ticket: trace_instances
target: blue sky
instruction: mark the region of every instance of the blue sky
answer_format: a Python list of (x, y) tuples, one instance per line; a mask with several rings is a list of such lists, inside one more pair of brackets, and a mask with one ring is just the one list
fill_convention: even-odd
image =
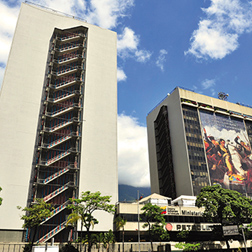
[[(36, 0), (35, 3), (66, 13), (80, 17), (93, 24), (116, 31), (118, 35), (118, 161), (119, 183), (127, 184), (135, 186), (149, 186), (149, 179), (146, 122), (146, 114), (170, 92), (177, 86), (183, 87), (213, 97), (217, 97), (218, 92), (224, 92), (229, 94), (228, 100), (235, 103), (241, 102), (247, 105), (252, 105), (249, 93), (252, 89), (251, 83), (252, 75), (252, 47), (252, 2), (245, 0), (87, 0)], [(0, 84), (2, 80), (10, 46), (21, 1), (12, 0), (6, 1), (0, 0)]]

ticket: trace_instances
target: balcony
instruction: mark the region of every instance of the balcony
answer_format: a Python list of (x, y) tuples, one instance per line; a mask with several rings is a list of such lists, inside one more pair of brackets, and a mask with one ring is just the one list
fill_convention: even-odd
[(62, 77), (69, 74), (73, 74), (77, 72), (78, 70), (81, 71), (85, 71), (83, 70), (85, 69), (80, 66), (72, 66), (74, 67), (70, 67), (66, 69), (62, 69), (58, 70), (57, 71), (53, 70), (49, 73), (49, 76)]
[(74, 44), (70, 44), (63, 46), (58, 47), (60, 48), (55, 47), (52, 49), (52, 53), (53, 52), (60, 54), (60, 55), (64, 53), (69, 53), (79, 49), (80, 48), (84, 48), (84, 45), (81, 43), (72, 43)]
[(47, 242), (45, 241), (47, 241), (60, 232), (66, 228), (66, 221), (65, 221), (59, 225), (51, 231), (49, 232), (37, 241), (37, 243)]
[(64, 94), (60, 96), (53, 98), (49, 98), (44, 102), (50, 102), (55, 104), (58, 103), (62, 102), (68, 99), (72, 98), (77, 95), (80, 95), (80, 91), (76, 91), (78, 90), (75, 91), (71, 93), (67, 93), (67, 92)]
[(46, 202), (50, 201), (52, 199), (60, 194), (66, 190), (70, 187), (73, 187), (74, 186), (74, 182), (68, 182), (68, 183), (62, 186), (56, 190), (44, 197), (43, 200)]
[(73, 136), (69, 135), (66, 135), (68, 136), (63, 136), (63, 137), (58, 139), (54, 141), (49, 144), (45, 144), (45, 143), (41, 145), (40, 146), (38, 149), (39, 151), (41, 148), (45, 148), (50, 149), (58, 145), (63, 143), (64, 142), (68, 140)]
[(71, 42), (76, 41), (78, 40), (86, 37), (85, 34), (81, 33), (77, 34), (71, 33), (72, 34), (68, 34), (62, 37), (59, 37), (59, 36), (53, 41), (56, 42)]
[(67, 168), (63, 168), (63, 169), (46, 178), (47, 179), (40, 180), (38, 180), (42, 182), (41, 183), (45, 185), (51, 182), (62, 175), (66, 173), (71, 169)]
[(76, 54), (78, 55), (67, 56), (69, 57), (62, 58), (55, 60), (53, 60), (53, 63), (55, 63), (59, 65), (62, 65), (66, 63), (71, 63), (79, 59), (82, 59), (82, 55), (80, 54)]
[(48, 221), (48, 220), (52, 218), (59, 213), (65, 209), (66, 209), (67, 205), (68, 205), (69, 201), (67, 201), (55, 209), (51, 212), (51, 216), (47, 218), (42, 222), (39, 224), (41, 225)]
[(50, 127), (44, 127), (41, 131), (40, 133), (46, 132), (50, 133), (54, 133), (54, 132), (67, 126), (73, 123), (78, 123), (79, 121), (80, 120), (76, 117), (74, 117), (66, 121), (64, 121), (54, 126)]

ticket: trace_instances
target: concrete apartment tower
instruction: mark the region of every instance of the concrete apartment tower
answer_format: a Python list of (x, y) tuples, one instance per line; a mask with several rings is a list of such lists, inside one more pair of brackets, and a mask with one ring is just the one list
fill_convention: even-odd
[[(82, 191), (100, 191), (102, 195), (111, 195), (113, 204), (118, 198), (117, 149), (117, 33), (87, 23), (78, 19), (49, 10), (22, 3), (5, 72), (0, 95), (0, 165), (1, 169), (0, 184), (2, 191), (3, 204), (0, 208), (0, 241), (16, 241), (27, 240), (30, 235), (29, 230), (24, 231), (20, 217), (23, 213), (15, 207), (31, 205), (35, 198), (41, 198), (54, 205), (55, 210), (51, 218), (43, 222), (35, 239), (44, 242), (54, 237), (56, 241), (66, 241), (72, 237), (73, 232), (72, 227), (65, 226), (67, 216), (70, 212), (66, 207), (69, 198), (78, 197)], [(95, 215), (100, 222), (93, 231), (106, 231), (113, 227), (113, 215), (100, 212)]]
[(238, 103), (235, 104), (227, 101), (210, 97), (180, 88), (175, 88), (172, 93), (168, 94), (147, 116), (148, 141), (151, 185), (151, 192), (174, 198), (185, 195), (197, 196), (202, 188), (209, 185), (218, 184), (225, 188), (236, 190), (247, 196), (252, 196), (252, 156), (251, 152), (252, 140), (252, 108)]

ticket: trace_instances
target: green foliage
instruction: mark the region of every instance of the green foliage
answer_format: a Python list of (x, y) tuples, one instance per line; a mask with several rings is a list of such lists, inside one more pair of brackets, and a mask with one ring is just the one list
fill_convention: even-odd
[(193, 244), (191, 243), (187, 243), (179, 242), (181, 243), (177, 243), (175, 246), (176, 248), (181, 249), (184, 251), (197, 251), (200, 247), (200, 243)]
[(185, 240), (188, 236), (190, 231), (188, 230), (182, 230), (184, 231), (180, 231), (177, 235), (177, 238), (182, 239), (180, 240)]
[(162, 224), (165, 224), (165, 220), (163, 215), (161, 214), (163, 210), (158, 206), (157, 205), (153, 205), (150, 203), (148, 203), (144, 205), (141, 210), (143, 210), (142, 216), (143, 215), (144, 217), (146, 222), (143, 226), (144, 228), (149, 227), (151, 227), (151, 223), (154, 222)]
[(81, 223), (88, 231), (92, 225), (98, 224), (98, 220), (92, 215), (94, 211), (99, 210), (105, 211), (111, 213), (115, 212), (114, 211), (114, 205), (110, 204), (109, 205), (111, 196), (101, 196), (100, 192), (91, 193), (90, 191), (85, 191), (87, 192), (82, 192), (81, 197), (78, 199), (70, 199), (72, 203), (72, 204), (67, 207), (72, 210), (72, 214), (70, 214), (68, 219), (68, 223), (74, 224), (75, 223), (79, 220), (81, 220)]
[(101, 246), (101, 242), (102, 244), (104, 240), (104, 234), (102, 233), (98, 233), (100, 234), (96, 234), (96, 247), (98, 250), (98, 252), (99, 252)]
[(117, 217), (116, 217), (115, 221), (114, 221), (116, 225), (116, 229), (119, 230), (120, 230), (122, 227), (124, 231), (124, 226), (126, 225), (127, 221), (126, 219), (125, 219), (120, 216), (119, 216)]
[(63, 246), (59, 251), (62, 252), (79, 252), (77, 248), (76, 248), (69, 242)]
[(142, 209), (142, 215), (144, 218), (145, 222), (143, 226), (143, 228), (148, 228), (149, 233), (149, 237), (151, 244), (151, 248), (153, 252), (153, 245), (152, 243), (153, 239), (160, 241), (167, 240), (169, 240), (169, 235), (165, 229), (164, 228), (165, 224), (165, 219), (163, 215), (161, 214), (163, 210), (158, 206), (157, 205), (153, 205), (150, 203), (146, 203)]
[(168, 233), (164, 228), (164, 227), (163, 223), (162, 225), (156, 223), (152, 225), (152, 229), (151, 232), (153, 239), (153, 240), (158, 241), (167, 241), (171, 238), (170, 237)]
[(240, 224), (239, 229), (241, 232), (239, 233), (242, 233), (242, 231), (241, 231), (242, 229), (246, 239), (251, 239), (252, 235), (252, 223), (251, 223), (249, 224), (245, 226), (246, 225), (241, 225)]
[[(3, 199), (0, 197), (0, 206), (2, 203)], [(0, 191), (2, 191), (2, 188), (0, 186)]]
[(128, 221), (120, 216), (118, 216), (115, 220), (114, 222), (116, 223), (116, 229), (119, 230), (122, 228), (123, 229), (122, 238), (123, 248), (123, 252), (124, 252), (124, 226), (125, 226), (127, 222)]
[(71, 203), (68, 207), (73, 212), (69, 215), (68, 219), (67, 224), (76, 224), (79, 219), (81, 222), (81, 229), (83, 226), (86, 228), (87, 232), (88, 247), (88, 251), (91, 251), (92, 243), (90, 233), (90, 228), (99, 223), (97, 219), (93, 216), (93, 213), (98, 210), (105, 211), (109, 213), (114, 213), (115, 209), (113, 204), (109, 204), (111, 199), (111, 196), (101, 196), (100, 192), (91, 193), (90, 191), (86, 191), (81, 193), (81, 197), (78, 199), (70, 199)]
[(104, 233), (103, 244), (107, 251), (109, 251), (109, 245), (115, 243), (115, 238), (112, 230), (110, 229), (108, 233)]
[[(24, 249), (28, 250), (27, 251), (31, 251), (37, 231), (38, 227), (42, 221), (51, 216), (51, 212), (54, 208), (49, 204), (43, 201), (45, 200), (42, 199), (35, 199), (35, 200), (30, 207), (25, 207), (25, 208), (21, 210), (27, 213), (21, 216), (21, 220), (24, 220), (23, 228), (29, 228), (34, 229), (33, 235), (30, 247), (30, 250), (29, 250), (29, 246), (25, 247)], [(21, 207), (16, 207), (19, 209), (21, 209)]]
[(21, 215), (21, 219), (25, 221), (25, 223), (23, 225), (24, 228), (32, 228), (36, 226), (39, 226), (42, 221), (47, 218), (51, 216), (51, 211), (54, 209), (51, 204), (44, 202), (44, 200), (42, 199), (36, 199), (34, 203), (29, 207), (25, 207), (25, 208), (21, 210), (26, 212), (26, 214), (22, 216)]
[(85, 244), (87, 243), (88, 245), (88, 240), (90, 243), (91, 248), (94, 244), (95, 245), (97, 246), (98, 241), (99, 237), (97, 234), (92, 233), (91, 235), (90, 233), (90, 241), (88, 239), (88, 235), (85, 235), (84, 240), (83, 238), (81, 242), (84, 244)]
[(32, 245), (30, 242), (29, 244), (25, 244), (25, 246), (23, 248), (23, 252), (28, 252), (32, 251)]
[(197, 197), (196, 204), (197, 207), (205, 207), (204, 216), (210, 221), (224, 224), (224, 219), (226, 223), (231, 223), (239, 225), (245, 222), (250, 222), (252, 215), (252, 200), (247, 198), (243, 196), (238, 192), (233, 190), (224, 189), (219, 185), (212, 185), (214, 186), (209, 186), (202, 188), (200, 193)]

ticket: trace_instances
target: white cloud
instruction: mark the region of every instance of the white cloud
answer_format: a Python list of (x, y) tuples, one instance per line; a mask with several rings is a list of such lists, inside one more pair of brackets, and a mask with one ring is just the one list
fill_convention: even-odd
[(193, 85), (193, 90), (197, 90), (199, 88), (195, 85)]
[(211, 91), (211, 95), (214, 96), (215, 96), (216, 92), (215, 89), (211, 88), (210, 91)]
[(184, 54), (191, 54), (198, 58), (204, 58), (221, 59), (232, 52), (238, 48), (239, 44), (238, 39), (241, 34), (245, 32), (251, 32), (252, 28), (252, 5), (249, 3), (246, 4), (241, 2), (240, 0), (211, 0), (211, 5), (207, 8), (201, 10), (206, 14), (206, 18), (200, 21), (198, 29), (194, 31), (191, 37), (191, 46)]
[(152, 54), (148, 51), (144, 50), (140, 50), (135, 52), (136, 60), (139, 62), (145, 62), (149, 60)]
[[(127, 17), (127, 11), (134, 6), (134, 0), (77, 0), (70, 1), (66, 0), (35, 0), (34, 3), (68, 14), (79, 17), (91, 23), (107, 29), (111, 29), (119, 25), (119, 18)], [(6, 64), (12, 39), (20, 6), (20, 2), (17, 2), (15, 7), (11, 7), (0, 0), (0, 62), (3, 66)], [(134, 31), (126, 27), (121, 35), (118, 35), (118, 50), (119, 54), (122, 58), (133, 57), (140, 62), (144, 62), (150, 59), (151, 53), (145, 50), (138, 50), (139, 36), (135, 35)], [(118, 77), (126, 79), (126, 75), (121, 71)]]
[(156, 65), (162, 70), (160, 71), (164, 71), (164, 64), (166, 60), (166, 56), (168, 53), (165, 49), (161, 49), (159, 53), (158, 59), (156, 61)]
[(91, 0), (90, 5), (90, 9), (85, 18), (88, 22), (96, 24), (101, 27), (109, 29), (113, 28), (117, 26), (118, 18), (123, 17), (126, 15), (126, 11), (131, 7), (134, 5), (134, 0)]
[(149, 60), (151, 56), (151, 52), (150, 52), (146, 50), (139, 50), (138, 48), (140, 40), (140, 37), (137, 35), (135, 33), (131, 28), (125, 27), (122, 33), (123, 34), (118, 34), (117, 48), (118, 52), (118, 56), (124, 59), (128, 58), (129, 57), (134, 58), (139, 62), (145, 62)]
[(127, 77), (125, 73), (122, 69), (118, 68), (117, 69), (117, 79), (118, 83), (120, 81), (124, 81), (128, 78)]
[(213, 79), (206, 79), (202, 82), (201, 86), (202, 84), (203, 89), (208, 89), (213, 87), (214, 85), (215, 87), (215, 80)]
[(117, 48), (119, 54), (124, 52), (126, 50), (134, 51), (137, 50), (137, 47), (139, 43), (139, 37), (136, 35), (135, 34), (133, 30), (127, 27), (125, 27), (123, 31), (123, 33), (118, 35)]
[[(77, 1), (61, 0), (38, 0), (37, 2), (42, 5), (57, 11), (68, 14), (73, 15), (73, 16), (77, 14), (76, 13), (74, 9), (75, 4), (81, 3), (79, 2), (81, 1)], [(86, 5), (82, 6), (85, 7), (85, 6)]]
[(134, 0), (93, 0), (89, 1), (85, 0), (71, 0), (73, 1), (65, 0), (37, 0), (36, 2), (39, 4), (58, 11), (68, 14), (80, 17), (88, 22), (99, 26), (103, 28), (110, 29), (115, 28), (118, 24), (118, 19), (121, 17), (127, 16), (127, 11), (130, 7), (134, 6)]
[(147, 131), (146, 127), (139, 125), (139, 124), (136, 118), (122, 114), (118, 116), (118, 163), (119, 169), (118, 173), (119, 179), (119, 184), (127, 184), (133, 186), (141, 186), (145, 187), (150, 186), (149, 167), (148, 161), (147, 140)]

